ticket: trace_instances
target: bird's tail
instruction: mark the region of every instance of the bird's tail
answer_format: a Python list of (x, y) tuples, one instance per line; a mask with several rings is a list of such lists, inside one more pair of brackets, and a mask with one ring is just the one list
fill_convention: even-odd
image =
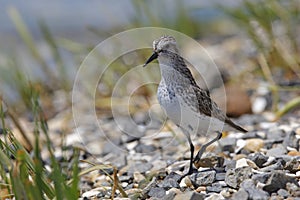
[(249, 132), (247, 130), (238, 125), (237, 125), (232, 121), (228, 118), (225, 120), (226, 123), (235, 129), (244, 133)]

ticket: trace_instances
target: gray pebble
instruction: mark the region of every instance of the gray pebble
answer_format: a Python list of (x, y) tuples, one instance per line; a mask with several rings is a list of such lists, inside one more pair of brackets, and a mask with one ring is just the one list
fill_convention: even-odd
[(273, 128), (268, 131), (266, 137), (267, 135), (267, 139), (273, 140), (275, 142), (279, 142), (283, 141), (283, 140), (286, 135), (284, 131), (280, 129), (279, 130), (276, 126), (276, 128)]
[(219, 144), (222, 149), (222, 151), (234, 152), (236, 144), (236, 140), (237, 142), (236, 138), (232, 138), (226, 137), (227, 138), (222, 138), (219, 140)]
[(161, 198), (162, 198), (166, 195), (166, 191), (162, 188), (156, 187), (152, 187), (154, 188), (151, 188), (148, 194), (150, 197)]
[(225, 171), (228, 171), (230, 169), (234, 169), (236, 165), (236, 160), (231, 160), (225, 159), (224, 165), (225, 167)]
[(284, 139), (283, 144), (284, 147), (291, 147), (297, 149), (299, 149), (299, 140), (296, 136), (296, 135), (295, 131), (290, 131), (290, 133), (289, 131)]
[(216, 181), (224, 181), (225, 179), (226, 173), (220, 172), (222, 173), (217, 173), (216, 176)]
[(287, 153), (287, 151), (285, 147), (281, 144), (280, 143), (277, 147), (269, 149), (270, 150), (267, 150), (266, 156), (270, 156), (275, 157), (277, 158), (282, 156)]
[(131, 179), (132, 181), (132, 178), (134, 177), (123, 175), (118, 178), (120, 182), (129, 182)]
[(207, 186), (206, 189), (207, 192), (211, 192), (220, 193), (223, 189), (224, 185), (217, 182), (215, 184), (214, 182), (211, 186)]
[(252, 180), (256, 181), (254, 182), (266, 183), (269, 178), (271, 174), (269, 173), (263, 173), (261, 174), (253, 174), (251, 178), (252, 178)]
[(260, 171), (266, 172), (270, 172), (276, 170), (282, 170), (283, 168), (284, 161), (282, 159), (278, 159), (280, 160), (277, 160), (277, 162), (273, 164), (266, 167), (260, 169)]
[(164, 196), (163, 200), (173, 200), (175, 198), (176, 194), (175, 192), (170, 192), (165, 196)]
[(290, 182), (291, 183), (293, 183), (297, 185), (297, 182), (295, 178), (287, 176), (286, 174), (281, 171), (273, 171), (272, 170), (271, 175), (267, 181), (265, 186), (263, 187), (263, 191), (264, 190), (270, 193), (275, 192), (280, 189), (285, 188), (286, 188), (286, 184)]
[(158, 184), (158, 186), (168, 190), (168, 189), (173, 188), (179, 188), (179, 183), (177, 182), (180, 178), (181, 176), (178, 174), (174, 172), (171, 172), (162, 182)]
[(266, 121), (265, 117), (259, 114), (253, 114), (249, 115), (245, 114), (240, 117), (239, 118), (238, 123), (241, 125), (255, 125)]
[(150, 153), (155, 151), (156, 149), (157, 148), (153, 145), (148, 145), (140, 143), (141, 144), (139, 144), (134, 148), (137, 153)]
[(246, 179), (250, 178), (252, 174), (252, 171), (250, 167), (240, 167), (242, 168), (233, 169), (229, 169), (226, 173), (225, 181), (227, 185), (234, 188), (238, 188), (241, 182), (242, 182)]
[(231, 199), (232, 200), (248, 200), (249, 194), (242, 188), (237, 191), (239, 192), (234, 193)]
[(269, 194), (266, 192), (260, 189), (256, 188), (253, 180), (249, 179), (245, 180), (241, 183), (241, 188), (242, 188), (248, 193), (249, 197), (249, 199), (256, 200), (265, 200), (269, 199)]
[(245, 139), (257, 138), (261, 138), (259, 135), (258, 136), (256, 131), (250, 131), (246, 133), (242, 136), (242, 139), (247, 140)]
[(188, 191), (190, 192), (186, 192), (182, 194), (177, 194), (174, 199), (175, 200), (184, 200), (182, 199), (187, 200), (203, 200), (205, 199), (205, 195), (201, 193), (199, 193), (192, 191)]
[(120, 146), (121, 146), (120, 143), (121, 143), (120, 139), (112, 139), (110, 140), (105, 142), (105, 143), (102, 150), (102, 155), (107, 155), (108, 153), (112, 153), (116, 155), (117, 155), (122, 152), (122, 150)]
[(300, 197), (300, 188), (298, 184), (296, 183), (287, 183), (286, 186), (287, 191), (293, 196), (296, 197)]
[(128, 174), (129, 176), (133, 175), (134, 172), (137, 172), (144, 173), (150, 170), (153, 166), (151, 163), (139, 163), (137, 164), (133, 164), (129, 167), (128, 172)]
[(209, 185), (213, 183), (215, 180), (216, 172), (213, 170), (209, 170), (211, 171), (206, 171), (195, 173), (191, 175), (190, 174), (190, 179), (194, 185), (199, 186)]
[(252, 160), (257, 166), (261, 168), (266, 161), (267, 163), (268, 157), (263, 154), (259, 152), (258, 153), (252, 154), (248, 156), (248, 159)]
[(127, 165), (127, 156), (123, 153), (119, 153), (118, 155), (114, 155), (114, 157), (110, 159), (112, 164), (116, 167), (118, 168), (125, 167), (123, 166)]
[(279, 189), (277, 192), (278, 195), (283, 197), (286, 198), (291, 195), (289, 193), (287, 190), (283, 189)]
[(299, 171), (300, 167), (300, 158), (293, 158), (293, 159), (289, 161), (285, 164), (284, 169), (288, 170), (293, 173), (297, 173), (295, 172)]
[(134, 122), (138, 125), (145, 125), (150, 118), (149, 117), (149, 113), (147, 112), (136, 112), (133, 116), (133, 118)]

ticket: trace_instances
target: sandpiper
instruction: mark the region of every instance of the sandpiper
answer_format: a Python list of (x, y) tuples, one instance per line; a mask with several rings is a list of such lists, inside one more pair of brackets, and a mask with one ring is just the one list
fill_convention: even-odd
[[(155, 59), (158, 59), (161, 73), (161, 80), (157, 92), (158, 100), (161, 106), (165, 111), (168, 118), (181, 128), (183, 132), (186, 136), (189, 143), (191, 156), (190, 160), (189, 171), (181, 178), (193, 173), (193, 162), (198, 162), (207, 147), (222, 137), (222, 130), (236, 130), (242, 132), (247, 132), (245, 129), (232, 122), (210, 97), (209, 92), (202, 89), (197, 85), (193, 77), (184, 60), (180, 55), (177, 46), (175, 38), (171, 36), (163, 36), (153, 42), (153, 53), (143, 66), (145, 66)], [(191, 139), (191, 135), (195, 134), (203, 136), (209, 136), (214, 133), (218, 134), (213, 139), (202, 146), (194, 160), (194, 146)]]

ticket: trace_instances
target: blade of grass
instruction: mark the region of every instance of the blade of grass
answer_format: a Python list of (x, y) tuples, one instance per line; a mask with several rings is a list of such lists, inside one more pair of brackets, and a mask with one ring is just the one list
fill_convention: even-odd
[(297, 97), (293, 99), (286, 104), (285, 105), (283, 108), (276, 112), (276, 119), (274, 120), (277, 120), (290, 111), (298, 107), (300, 107), (300, 97)]

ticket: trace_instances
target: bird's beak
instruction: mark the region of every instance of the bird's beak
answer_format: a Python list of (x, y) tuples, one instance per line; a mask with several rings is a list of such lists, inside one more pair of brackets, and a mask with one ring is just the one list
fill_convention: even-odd
[(157, 59), (158, 55), (157, 51), (156, 53), (155, 51), (151, 56), (146, 62), (143, 66), (144, 67), (151, 62), (156, 59)]

